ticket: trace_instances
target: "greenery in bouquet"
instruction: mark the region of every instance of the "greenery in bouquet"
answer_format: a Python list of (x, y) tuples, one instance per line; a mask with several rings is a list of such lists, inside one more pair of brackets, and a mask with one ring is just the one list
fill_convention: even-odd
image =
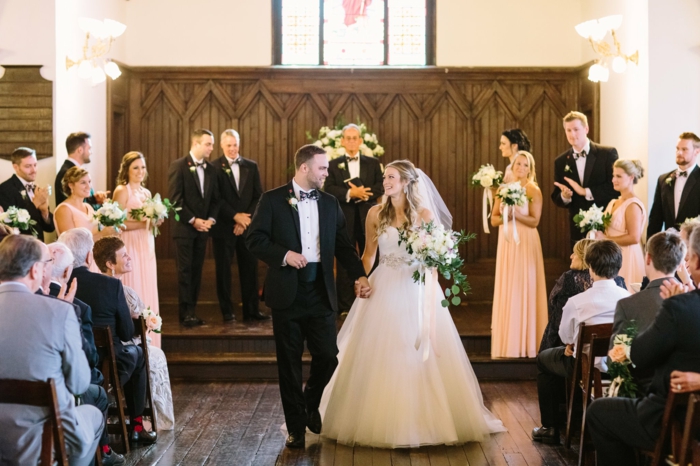
[(481, 165), (478, 171), (474, 173), (471, 179), (471, 186), (476, 187), (490, 188), (499, 186), (503, 181), (503, 172), (495, 170), (492, 164)]
[(127, 215), (125, 211), (121, 209), (117, 203), (111, 200), (106, 200), (99, 209), (95, 212), (94, 217), (98, 222), (98, 231), (101, 231), (105, 227), (113, 227), (118, 234), (121, 229), (126, 229), (124, 223), (127, 219)]
[(496, 195), (504, 205), (511, 206), (522, 206), (531, 200), (527, 195), (526, 190), (519, 182), (511, 182), (513, 183), (502, 184), (497, 191)]
[[(460, 293), (467, 295), (470, 291), (470, 285), (465, 276), (461, 271), (464, 261), (459, 255), (458, 248), (460, 244), (468, 242), (477, 236), (473, 233), (457, 232), (445, 228), (440, 224), (431, 221), (427, 223), (423, 222), (419, 228), (410, 230), (404, 227), (399, 230), (399, 244), (405, 243), (407, 251), (411, 256), (413, 260), (428, 269), (434, 269), (447, 280), (452, 280), (452, 285), (444, 290), (445, 298), (441, 303), (443, 307), (447, 307), (451, 303), (458, 306), (461, 302)], [(413, 273), (414, 282), (425, 283), (425, 274), (418, 270)]]
[(176, 221), (179, 221), (179, 215), (177, 212), (183, 208), (177, 207), (166, 198), (161, 200), (160, 194), (157, 194), (153, 197), (145, 200), (141, 208), (131, 210), (130, 214), (133, 219), (137, 221), (141, 221), (145, 218), (149, 220), (155, 238), (161, 233), (158, 227), (158, 223), (162, 220), (168, 218), (169, 214), (172, 213)]
[(638, 332), (635, 320), (631, 320), (624, 334), (619, 334), (614, 337), (613, 347), (609, 352), (610, 363), (607, 372), (612, 381), (607, 394), (608, 397), (620, 397), (635, 398), (638, 393), (638, 387), (631, 374), (629, 366), (635, 367), (630, 358), (630, 353), (632, 342)]
[(33, 226), (36, 225), (36, 221), (31, 219), (30, 215), (26, 209), (21, 209), (11, 205), (5, 212), (0, 213), (0, 221), (11, 228), (18, 230), (17, 233), (20, 231), (30, 231), (33, 236), (37, 237), (37, 232)]
[[(342, 132), (343, 127), (346, 125), (343, 121), (339, 119), (334, 128), (325, 126), (320, 129), (315, 139), (309, 131), (306, 132), (307, 139), (317, 146), (322, 148), (326, 151), (329, 161), (338, 157), (347, 155), (345, 149), (341, 144)], [(358, 121), (356, 124), (360, 129), (360, 136), (363, 141), (359, 149), (360, 154), (370, 157), (381, 157), (384, 153), (384, 148), (379, 144), (376, 134), (369, 132), (366, 125)]]
[(611, 213), (604, 213), (604, 209), (594, 204), (587, 210), (580, 209), (579, 213), (574, 216), (573, 220), (576, 226), (579, 227), (581, 232), (584, 233), (591, 231), (605, 231), (609, 225), (612, 217)]

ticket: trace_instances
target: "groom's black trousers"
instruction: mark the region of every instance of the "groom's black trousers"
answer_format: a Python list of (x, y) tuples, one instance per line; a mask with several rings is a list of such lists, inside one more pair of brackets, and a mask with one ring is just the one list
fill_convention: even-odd
[[(287, 428), (290, 433), (301, 433), (306, 430), (306, 413), (318, 409), (323, 391), (330, 379), (337, 365), (336, 322), (336, 315), (331, 306), (323, 282), (323, 274), (319, 273), (316, 282), (300, 282), (294, 303), (287, 309), (272, 309), (273, 327), (276, 346), (280, 390)], [(312, 358), (309, 378), (303, 391), (302, 389), (302, 357), (305, 339)]]

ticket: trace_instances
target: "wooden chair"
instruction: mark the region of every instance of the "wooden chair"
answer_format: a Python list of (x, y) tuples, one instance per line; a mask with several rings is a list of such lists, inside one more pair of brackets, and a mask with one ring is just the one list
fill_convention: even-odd
[(116, 402), (116, 407), (110, 406), (108, 409), (108, 416), (117, 416), (119, 422), (106, 424), (107, 433), (117, 435), (122, 437), (122, 443), (125, 454), (130, 452), (126, 422), (126, 404), (119, 378), (111, 331), (110, 327), (93, 327), (95, 344), (102, 357), (101, 371), (104, 377), (103, 387), (107, 393), (112, 389)]
[(147, 405), (144, 410), (143, 415), (151, 418), (152, 428), (152, 431), (157, 433), (157, 415), (155, 405), (153, 401), (152, 390), (150, 375), (150, 364), (148, 347), (147, 342), (148, 329), (145, 320), (142, 316), (137, 319), (132, 319), (135, 330), (135, 336), (139, 336), (141, 340), (140, 346), (143, 352), (145, 363), (145, 370), (148, 375), (147, 380)]
[(40, 461), (41, 466), (50, 466), (54, 464), (54, 460), (59, 466), (68, 466), (68, 462), (64, 438), (54, 380), (49, 378), (47, 382), (9, 379), (0, 379), (0, 404), (17, 404), (47, 408), (49, 413), (49, 417), (43, 426), (42, 443)]
[(671, 452), (670, 459), (675, 459), (675, 453), (679, 452), (682, 432), (682, 426), (676, 415), (678, 410), (685, 409), (688, 404), (690, 393), (676, 393), (669, 391), (662, 421), (660, 434), (657, 440), (654, 450), (650, 451), (641, 450), (640, 454), (650, 460), (650, 466), (659, 466), (666, 463), (666, 457), (667, 447), (669, 443)]
[(583, 466), (587, 464), (595, 464), (594, 451), (592, 447), (592, 443), (586, 431), (586, 414), (587, 408), (592, 400), (603, 396), (603, 384), (600, 371), (595, 366), (595, 358), (607, 356), (612, 329), (612, 324), (608, 328), (604, 328), (603, 334), (592, 333), (586, 344), (584, 345), (580, 355), (581, 359), (579, 363), (581, 367), (582, 375), (582, 382), (581, 386), (582, 394), (582, 419), (580, 439), (579, 460), (579, 466)]
[(572, 375), (567, 384), (567, 423), (564, 443), (566, 448), (571, 448), (571, 439), (573, 431), (572, 426), (572, 422), (574, 406), (574, 402), (576, 391), (582, 384), (582, 377), (581, 354), (585, 343), (590, 341), (592, 335), (595, 334), (601, 337), (604, 335), (611, 335), (612, 331), (612, 323), (587, 326), (585, 323), (581, 323), (579, 327), (574, 366), (574, 370)]
[(674, 459), (676, 464), (686, 465), (690, 463), (700, 466), (700, 458), (696, 458), (695, 455), (700, 452), (700, 445), (697, 439), (700, 432), (700, 392), (694, 392), (690, 394), (688, 401), (686, 417), (678, 455)]

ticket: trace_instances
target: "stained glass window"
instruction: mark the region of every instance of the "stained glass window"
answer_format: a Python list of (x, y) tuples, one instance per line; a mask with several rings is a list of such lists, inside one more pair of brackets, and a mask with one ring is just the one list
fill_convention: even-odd
[(288, 65), (326, 65), (349, 66), (405, 65), (428, 65), (429, 14), (434, 13), (435, 0), (275, 0), (278, 17), (276, 37), (276, 63)]

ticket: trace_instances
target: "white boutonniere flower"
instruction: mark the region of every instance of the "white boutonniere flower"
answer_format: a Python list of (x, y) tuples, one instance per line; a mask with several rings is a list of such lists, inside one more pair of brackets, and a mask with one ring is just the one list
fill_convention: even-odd
[(665, 179), (665, 181), (666, 185), (671, 186), (674, 182), (677, 176), (677, 174), (678, 173), (674, 172)]
[(196, 169), (196, 167), (194, 166), (190, 166), (189, 169), (191, 173), (195, 173)]
[(297, 205), (299, 201), (298, 200), (294, 194), (292, 190), (290, 190), (289, 193), (287, 200), (290, 206), (296, 211), (298, 211)]
[(20, 190), (20, 193), (23, 199), (26, 200), (27, 198), (27, 194), (26, 190), (22, 190), (21, 192)]
[(231, 175), (231, 169), (229, 168), (225, 170), (225, 171), (227, 175)]
[(346, 169), (346, 165), (343, 161), (343, 163), (341, 163), (337, 166), (342, 170), (345, 170)]
[(568, 164), (566, 165), (565, 166), (564, 171), (568, 173), (572, 172), (572, 170)]

